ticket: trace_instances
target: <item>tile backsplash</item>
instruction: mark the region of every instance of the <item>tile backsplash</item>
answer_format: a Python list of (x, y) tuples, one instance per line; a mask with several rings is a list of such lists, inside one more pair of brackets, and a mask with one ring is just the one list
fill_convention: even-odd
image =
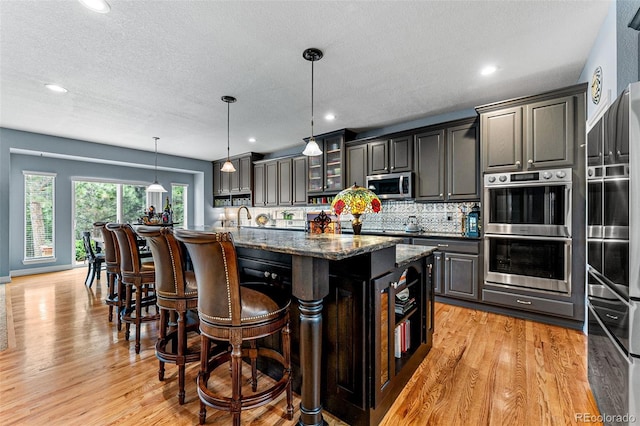
[[(456, 234), (461, 234), (463, 230), (462, 223), (466, 213), (469, 213), (476, 203), (480, 207), (480, 202), (421, 203), (410, 201), (383, 201), (381, 213), (369, 213), (362, 216), (363, 224), (363, 231), (370, 230), (404, 231), (406, 227), (410, 216), (415, 216), (419, 228), (426, 232), (436, 232)], [(240, 212), (240, 226), (258, 226), (255, 219), (258, 215), (263, 214), (269, 217), (268, 226), (297, 229), (305, 229), (306, 214), (323, 210), (328, 214), (331, 210), (330, 205), (315, 205), (307, 206), (275, 207), (271, 208), (259, 207), (249, 207), (253, 219), (247, 220), (245, 212)], [(230, 226), (236, 226), (237, 207), (227, 207), (223, 208), (215, 208), (214, 218), (226, 218), (225, 225)], [(351, 215), (342, 215), (341, 219), (343, 229), (350, 229)], [(216, 225), (221, 225), (220, 221)]]

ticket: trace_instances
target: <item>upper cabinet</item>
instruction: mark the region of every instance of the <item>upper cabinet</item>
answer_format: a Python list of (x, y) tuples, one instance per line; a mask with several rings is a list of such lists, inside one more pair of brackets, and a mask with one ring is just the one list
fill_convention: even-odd
[(358, 145), (348, 146), (346, 149), (346, 186), (350, 186), (356, 184), (359, 186), (365, 186), (366, 182), (365, 183), (367, 172), (367, 144), (362, 144)]
[(565, 167), (574, 165), (574, 150), (577, 126), (583, 124), (580, 118), (584, 116), (584, 84), (535, 96), (506, 101), (479, 107), (476, 109), (480, 114), (483, 167), (484, 172), (500, 172), (536, 170), (558, 167)]
[(402, 172), (412, 171), (413, 167), (413, 139), (412, 135), (405, 135), (385, 140), (375, 141), (368, 143), (368, 175)]
[(308, 157), (307, 160), (308, 168), (307, 193), (337, 192), (343, 189), (345, 185), (344, 164), (344, 143), (348, 140), (352, 139), (353, 133), (345, 129), (340, 131), (317, 136), (316, 140), (318, 144), (323, 151), (323, 155)]
[[(213, 162), (213, 187), (215, 206), (250, 204), (253, 193), (253, 161), (258, 160), (263, 156), (253, 153), (248, 153), (229, 158), (236, 171), (234, 172), (222, 172), (221, 169), (226, 159), (217, 160)], [(225, 204), (228, 200), (229, 204)]]
[(459, 201), (463, 200), (472, 201), (480, 199), (479, 144), (477, 121), (474, 119), (451, 123), (446, 127), (438, 126), (415, 135), (415, 149), (416, 155), (415, 164), (416, 178), (415, 199), (423, 201)]

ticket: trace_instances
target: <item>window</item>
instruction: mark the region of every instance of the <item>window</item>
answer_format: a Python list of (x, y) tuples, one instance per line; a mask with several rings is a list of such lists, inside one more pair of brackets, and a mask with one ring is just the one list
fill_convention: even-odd
[(187, 227), (187, 200), (188, 186), (183, 184), (172, 184), (171, 191), (172, 193), (171, 198), (172, 202), (173, 218), (173, 222), (179, 223), (179, 226), (185, 228)]
[(55, 254), (54, 250), (55, 244), (54, 238), (55, 200), (54, 194), (55, 184), (55, 174), (38, 173), (28, 172), (23, 172), (24, 177), (25, 199), (25, 242), (24, 261), (44, 259), (42, 260), (54, 259)]

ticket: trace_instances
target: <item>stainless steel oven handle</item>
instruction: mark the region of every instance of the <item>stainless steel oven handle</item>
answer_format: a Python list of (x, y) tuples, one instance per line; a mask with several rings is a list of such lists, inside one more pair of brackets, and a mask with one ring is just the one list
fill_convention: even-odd
[(526, 301), (518, 299), (516, 299), (516, 302), (520, 304), (527, 305), (532, 305), (532, 302), (530, 301)]
[(447, 244), (437, 244), (437, 247), (449, 247), (449, 245)]
[(571, 184), (568, 184), (565, 189), (565, 227), (567, 230), (568, 236), (572, 236), (572, 204), (571, 195), (572, 191)]
[(528, 240), (543, 241), (556, 241), (571, 242), (571, 237), (559, 237), (537, 236), (526, 235), (510, 234), (485, 234), (486, 239), (487, 238), (514, 239)]
[(608, 314), (605, 314), (606, 317), (614, 320), (618, 320), (619, 318), (620, 317), (616, 316), (606, 313)]

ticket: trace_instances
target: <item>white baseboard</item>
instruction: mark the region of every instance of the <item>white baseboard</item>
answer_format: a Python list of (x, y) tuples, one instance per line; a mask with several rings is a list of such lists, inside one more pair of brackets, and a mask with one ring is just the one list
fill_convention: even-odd
[(0, 276), (0, 284), (8, 283), (11, 282), (11, 277), (9, 276)]
[(49, 266), (37, 268), (32, 268), (17, 270), (12, 270), (10, 273), (12, 277), (30, 275), (34, 274), (38, 274), (51, 272), (55, 272), (72, 269), (75, 267), (69, 264), (67, 265), (63, 265)]

